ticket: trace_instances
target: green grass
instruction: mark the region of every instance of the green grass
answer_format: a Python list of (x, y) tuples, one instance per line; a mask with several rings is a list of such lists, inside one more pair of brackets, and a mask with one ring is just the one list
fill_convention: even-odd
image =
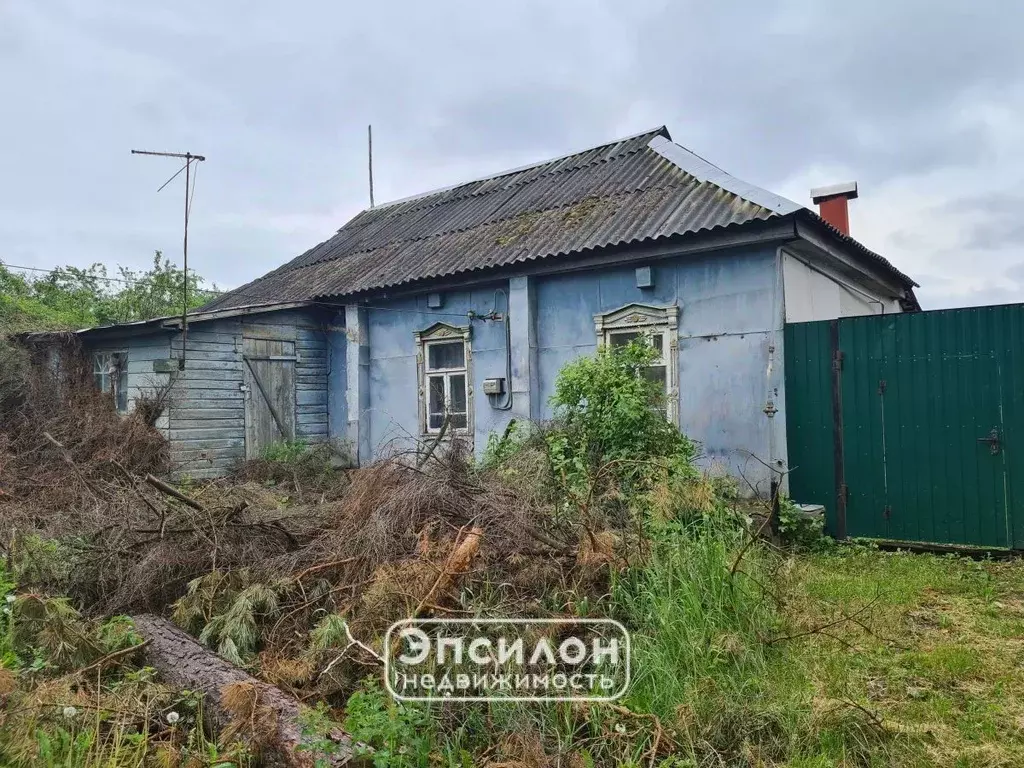
[(734, 575), (730, 571), (743, 537), (723, 520), (707, 519), (660, 536), (649, 561), (615, 579), (607, 605), (633, 630), (633, 681), (622, 711), (602, 704), (492, 705), (430, 708), (435, 760), (446, 766), (464, 766), (483, 753), (530, 766), (530, 754), (571, 755), (569, 765), (649, 765), (655, 730), (651, 714), (663, 730), (662, 757), (668, 740), (675, 745), (672, 761), (657, 765), (790, 766), (813, 768), (856, 766), (1024, 766), (1024, 562), (981, 562), (955, 556), (883, 552), (862, 546), (833, 546), (789, 555), (758, 544), (747, 551)]
[(902, 765), (1024, 765), (1024, 563), (979, 561), (957, 556), (885, 552), (859, 547), (838, 547), (829, 552), (800, 557), (798, 566), (799, 604), (790, 607), (796, 620), (812, 626), (841, 614), (857, 613), (862, 626), (847, 621), (830, 631), (836, 638), (816, 636), (798, 648), (799, 661), (809, 669), (819, 697), (852, 701), (872, 712), (896, 739)]

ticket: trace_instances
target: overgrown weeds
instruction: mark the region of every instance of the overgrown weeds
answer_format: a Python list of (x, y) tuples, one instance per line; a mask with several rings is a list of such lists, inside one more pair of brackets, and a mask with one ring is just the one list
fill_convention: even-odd
[[(343, 722), (377, 765), (780, 766), (955, 764), (944, 748), (967, 765), (989, 755), (1011, 765), (1024, 752), (1013, 726), (1024, 686), (1017, 671), (1024, 610), (1001, 578), (1024, 589), (1018, 569), (955, 559), (926, 559), (831, 547), (780, 549), (756, 537), (729, 483), (696, 472), (692, 444), (665, 421), (648, 370), (650, 351), (638, 343), (569, 365), (557, 383), (555, 419), (545, 424), (519, 424), (491, 440), (480, 463), (457, 441), (414, 456), (396, 455), (357, 470), (337, 471), (328, 448), (284, 444), (223, 481), (173, 486), (156, 478), (164, 448), (145, 422), (117, 419), (108, 402), (50, 379), (50, 391), (26, 392), (23, 377), (0, 380), (5, 419), (0, 446), (0, 518), (7, 564), (21, 587), (0, 572), (0, 634), (1, 760), (13, 765), (204, 765), (245, 760), (267, 715), (247, 687), (221, 691), (221, 704), (236, 721), (218, 740), (201, 727), (200, 703), (135, 667), (138, 638), (128, 619), (103, 620), (108, 614), (146, 609), (168, 614), (212, 650), (311, 705), (306, 726), (326, 735)], [(386, 626), (406, 617), (614, 617), (633, 634), (633, 684), (621, 702), (397, 704), (377, 684)], [(68, 407), (81, 408), (64, 432), (56, 415)]]

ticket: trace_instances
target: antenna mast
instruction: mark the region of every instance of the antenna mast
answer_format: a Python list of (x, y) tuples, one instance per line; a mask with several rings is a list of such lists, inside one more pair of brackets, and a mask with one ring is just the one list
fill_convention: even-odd
[(130, 151), (134, 155), (143, 155), (184, 159), (186, 164), (167, 180), (157, 191), (161, 191), (165, 187), (184, 170), (186, 175), (184, 203), (183, 265), (182, 312), (182, 349), (179, 361), (179, 370), (183, 370), (185, 366), (187, 343), (188, 281), (188, 229), (191, 205), (191, 199), (194, 192), (194, 182), (191, 172), (191, 163), (194, 161), (198, 163), (206, 160), (205, 156), (193, 154), (189, 152), (180, 153), (134, 150)]
[(374, 207), (373, 167), (372, 142), (372, 125), (368, 125), (368, 161), (369, 183), (369, 188), (370, 208)]

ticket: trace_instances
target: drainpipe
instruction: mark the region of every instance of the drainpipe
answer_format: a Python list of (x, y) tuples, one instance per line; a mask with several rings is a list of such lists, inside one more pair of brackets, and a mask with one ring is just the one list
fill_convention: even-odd
[(785, 322), (785, 297), (783, 271), (783, 245), (776, 249), (775, 260), (775, 281), (773, 285), (769, 342), (766, 365), (765, 392), (766, 396), (763, 410), (768, 420), (768, 463), (772, 473), (778, 473), (778, 478), (773, 475), (772, 488), (777, 487), (781, 482), (783, 475), (780, 470), (782, 462), (777, 455), (777, 427), (775, 417), (778, 411), (775, 401), (778, 395), (777, 388), (773, 386), (772, 379), (774, 372), (776, 359), (779, 349), (779, 326)]

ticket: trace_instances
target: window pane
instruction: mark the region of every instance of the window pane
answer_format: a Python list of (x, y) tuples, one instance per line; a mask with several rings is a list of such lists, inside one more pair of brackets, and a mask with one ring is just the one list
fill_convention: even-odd
[(466, 375), (453, 375), (449, 377), (450, 387), (450, 400), (449, 407), (451, 412), (456, 413), (465, 413), (467, 409)]
[(432, 370), (456, 368), (461, 368), (465, 366), (465, 359), (463, 342), (456, 342), (436, 343), (428, 345), (428, 369)]
[(646, 367), (641, 374), (648, 380), (658, 384), (660, 391), (664, 392), (667, 387), (667, 368), (663, 365), (654, 365)]
[(442, 426), (444, 417), (443, 414), (431, 414), (428, 418), (428, 428), (431, 430), (439, 430)]
[(664, 344), (664, 335), (661, 333), (657, 333), (651, 337), (652, 344), (655, 350), (657, 351), (659, 360), (663, 358)]
[(635, 339), (640, 338), (641, 334), (635, 331), (630, 331), (628, 332), (618, 332), (609, 334), (610, 344), (611, 347), (619, 347), (626, 346)]
[(450, 424), (452, 428), (459, 429), (463, 429), (467, 428), (468, 422), (468, 418), (467, 414), (463, 413), (461, 414), (453, 414), (450, 418)]
[(439, 414), (443, 414), (445, 409), (444, 404), (444, 382), (443, 377), (436, 376), (428, 378), (428, 412), (430, 415)]

